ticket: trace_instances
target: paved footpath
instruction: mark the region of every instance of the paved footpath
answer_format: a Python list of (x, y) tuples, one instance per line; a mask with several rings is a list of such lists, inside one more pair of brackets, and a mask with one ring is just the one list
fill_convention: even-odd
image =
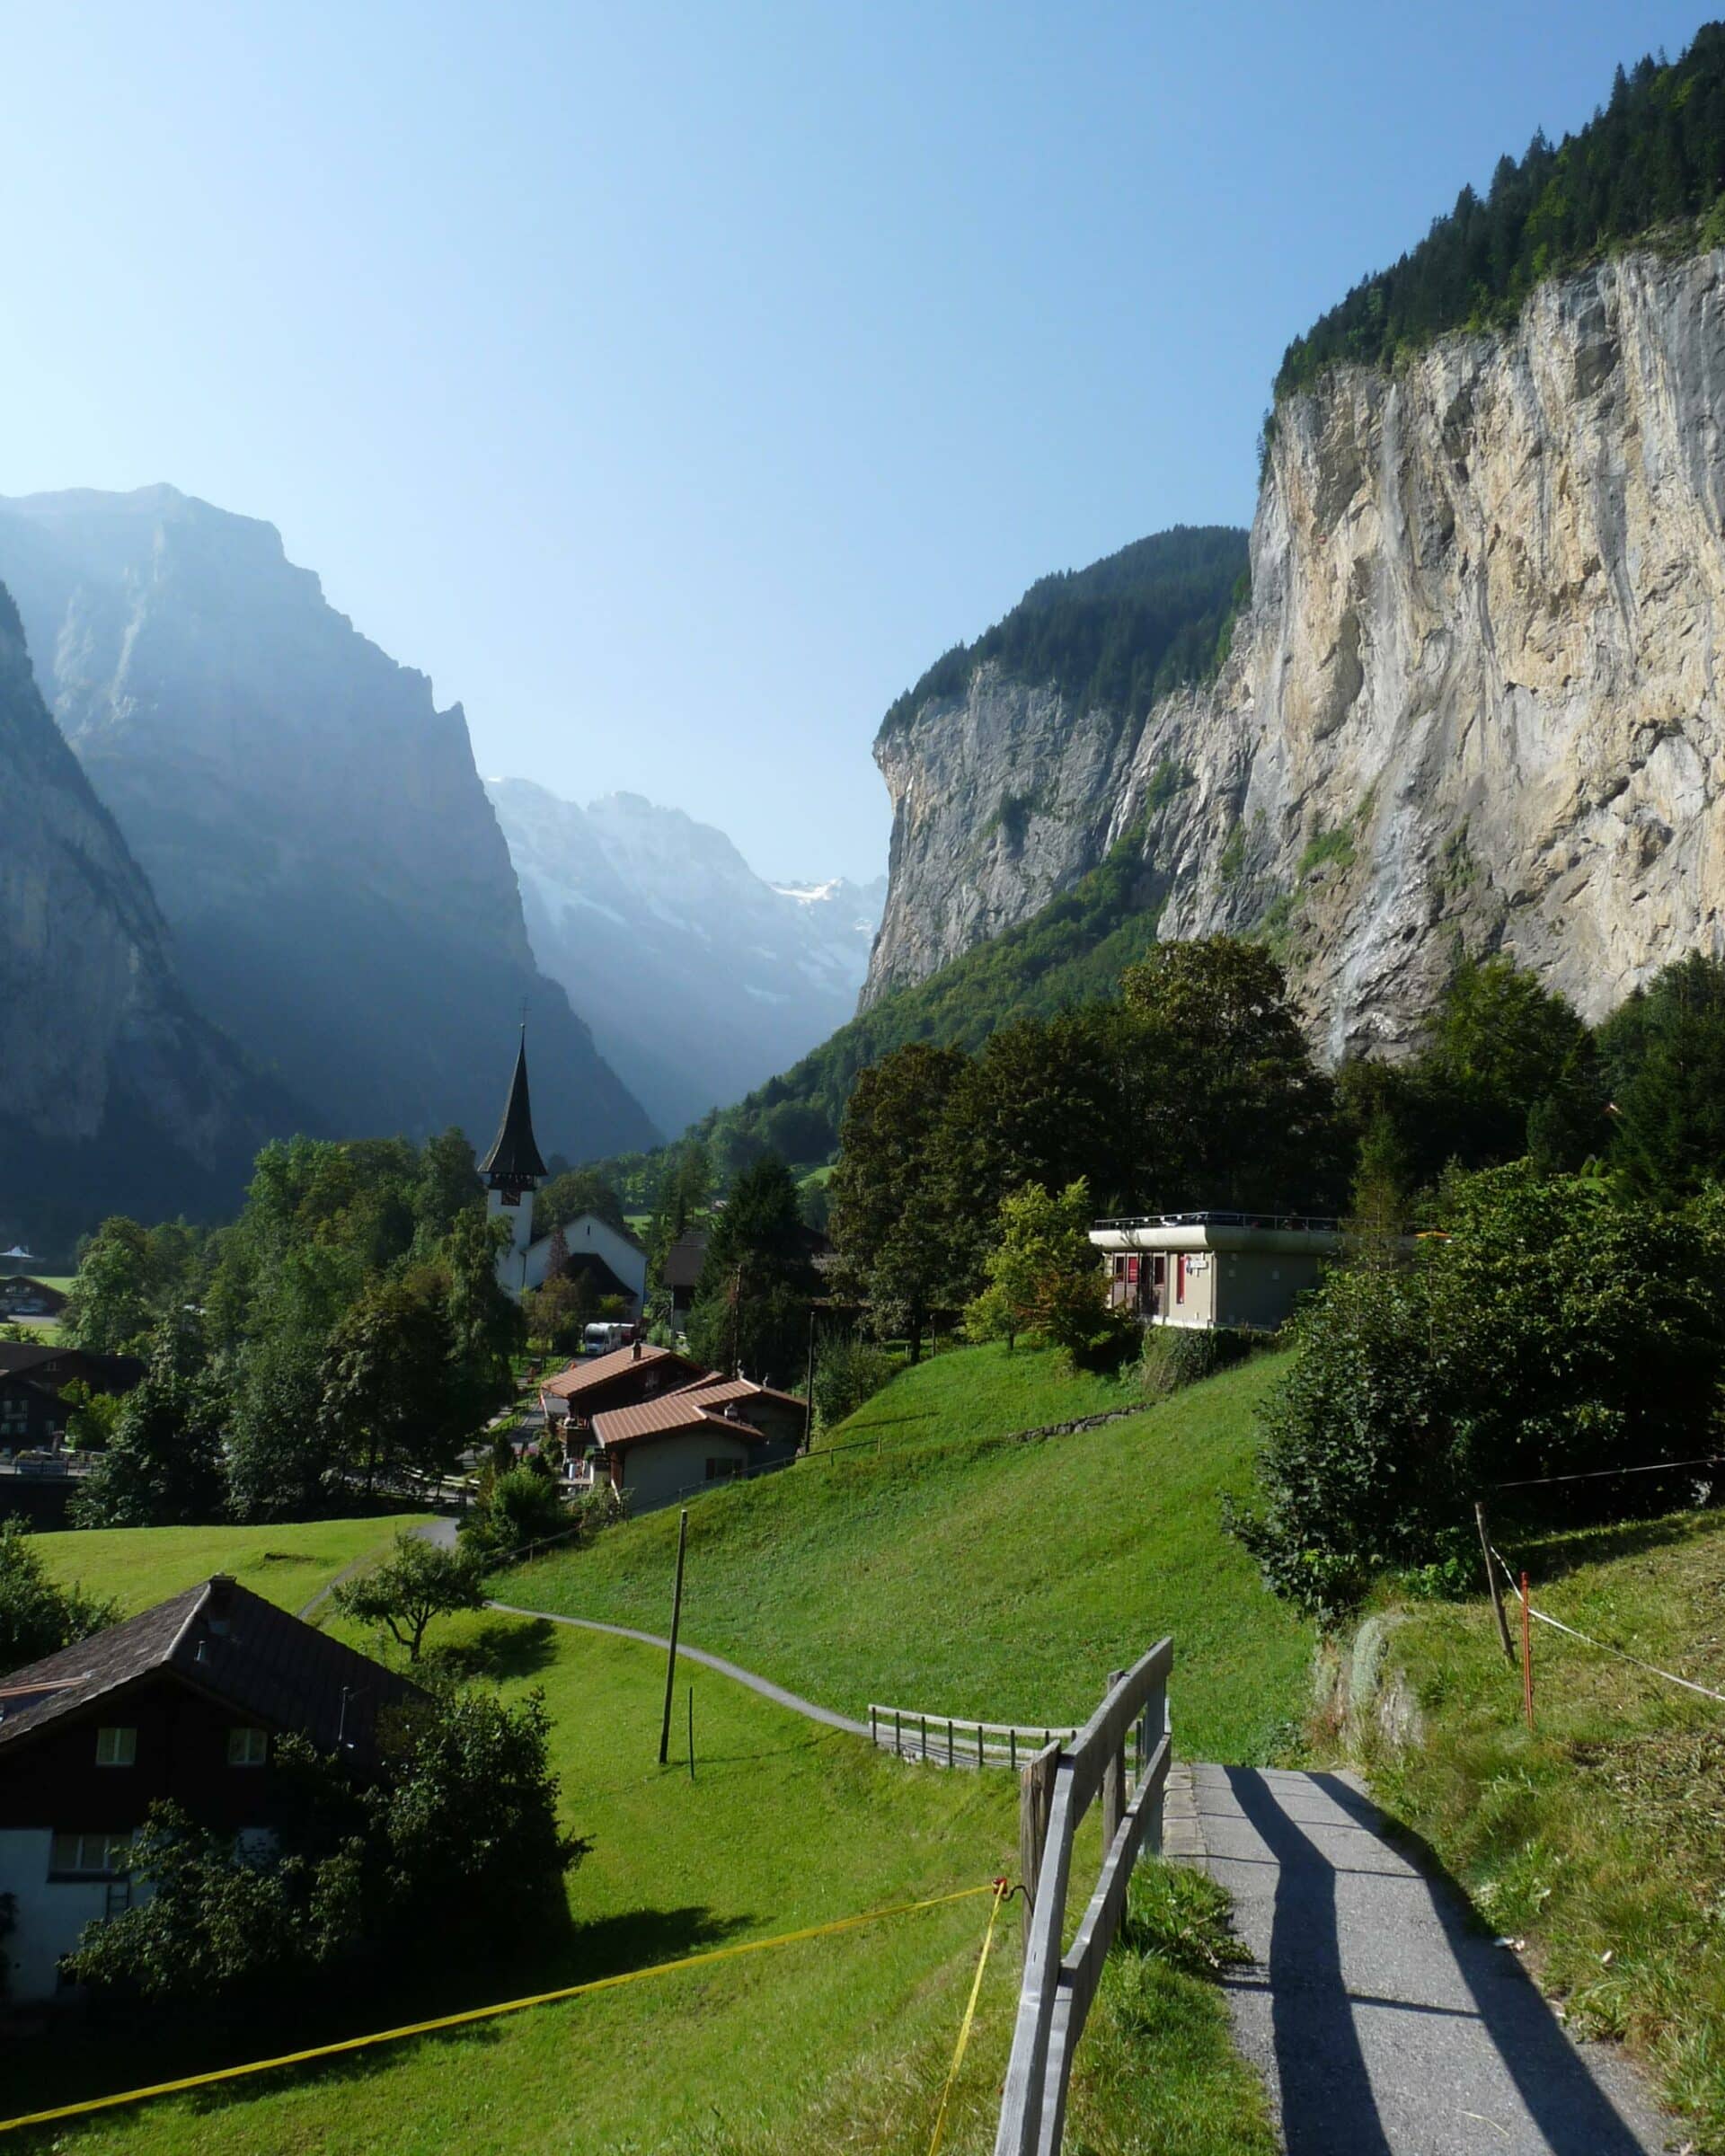
[[(741, 1684), (778, 1705), (821, 1725), (853, 1734), (869, 1736), (868, 1725), (803, 1698), (771, 1681), (717, 1656), (678, 1641), (677, 1657), (711, 1669)], [(486, 1606), (509, 1614), (536, 1619), (631, 1640), (663, 1650), (669, 1648), (669, 1639), (618, 1624), (520, 1607), (500, 1601), (490, 1601)]]
[(1198, 1766), (1177, 1769), (1169, 1793), (1166, 1852), (1199, 1860), (1234, 1895), (1235, 1926), (1256, 1964), (1227, 1982), (1236, 2040), (1266, 2080), (1289, 2156), (1641, 2156), (1681, 2140), (1660, 2118), (1628, 2063), (1610, 2047), (1573, 2043), (1512, 1952), (1481, 1931), (1454, 1883), (1385, 1838), (1384, 1820), (1352, 1776)]

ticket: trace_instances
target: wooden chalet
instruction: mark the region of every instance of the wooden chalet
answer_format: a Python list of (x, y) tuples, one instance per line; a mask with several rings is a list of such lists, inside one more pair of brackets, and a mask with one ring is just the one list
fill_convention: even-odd
[(129, 1845), (153, 1802), (172, 1798), (202, 1827), (253, 1847), (272, 1847), (289, 1795), (275, 1767), (276, 1739), (291, 1732), (349, 1764), (361, 1780), (376, 1765), (380, 1715), (424, 1696), (410, 1682), (220, 1575), (132, 1619), (0, 1679), (0, 1893), (13, 1895), (16, 1912), (9, 1987), (14, 2001), (50, 1998), (59, 1985), (58, 1965), (87, 1925), (128, 1906), (135, 1889), (128, 1873)]

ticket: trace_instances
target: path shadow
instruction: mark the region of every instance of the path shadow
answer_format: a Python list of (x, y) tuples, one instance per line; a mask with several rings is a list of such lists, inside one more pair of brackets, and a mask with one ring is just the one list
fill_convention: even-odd
[(1331, 2156), (1344, 2149), (1352, 2156), (1390, 2156), (1342, 1976), (1334, 1872), (1277, 1803), (1260, 1772), (1230, 1767), (1225, 1774), (1239, 1809), (1279, 1864), (1267, 1966), (1286, 2156)]
[[(1376, 2003), (1350, 1994), (1345, 1983), (1336, 1905), (1337, 1868), (1278, 1802), (1261, 1772), (1227, 1768), (1225, 1776), (1243, 1815), (1279, 1863), (1267, 1973), (1287, 2156), (1392, 2156), (1354, 2020), (1356, 2006)], [(1539, 1991), (1512, 1954), (1492, 1944), (1457, 1883), (1418, 1835), (1396, 1827), (1340, 1776), (1319, 1772), (1308, 1778), (1354, 1825), (1395, 1845), (1415, 1865), (1427, 1886), (1444, 1939), (1483, 2028), (1552, 2156), (1644, 2156), (1644, 2144), (1626, 2125), (1588, 2071)], [(1465, 2009), (1407, 2005), (1400, 2010), (1467, 2017)]]
[[(1642, 2156), (1643, 2143), (1626, 2125), (1588, 2071), (1552, 2008), (1514, 1952), (1498, 1947), (1462, 1887), (1423, 1837), (1399, 1822), (1397, 1839), (1425, 1877), (1445, 1937), (1477, 2010), (1531, 2115), (1558, 2156)], [(1313, 1778), (1341, 1809), (1363, 1827), (1382, 1833), (1389, 1824), (1373, 1803), (1340, 1776), (1323, 1772)]]

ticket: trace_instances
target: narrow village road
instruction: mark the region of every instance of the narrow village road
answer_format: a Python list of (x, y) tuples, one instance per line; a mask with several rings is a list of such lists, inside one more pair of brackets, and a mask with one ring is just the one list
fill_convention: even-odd
[[(361, 1557), (342, 1569), (295, 1613), (302, 1621), (309, 1621), (339, 1586), (380, 1561), (377, 1551), (371, 1551)], [(456, 1547), (459, 1522), (452, 1515), (436, 1515), (411, 1531), (416, 1536), (443, 1547)]]
[(1261, 2073), (1277, 2109), (1288, 2156), (1648, 2156), (1672, 2140), (1631, 2065), (1610, 2046), (1575, 2044), (1512, 1952), (1482, 1932), (1454, 1883), (1385, 1838), (1384, 1819), (1351, 1776), (1192, 1765), (1177, 1769), (1169, 1794), (1166, 1853), (1199, 1861), (1234, 1895), (1236, 1927), (1256, 1966), (1227, 1980), (1236, 2041)]
[[(714, 1655), (678, 1641), (677, 1655), (729, 1678), (775, 1703), (823, 1726), (867, 1737), (870, 1734), (868, 1725), (809, 1701), (761, 1676)], [(668, 1638), (613, 1623), (521, 1607), (493, 1600), (486, 1605), (508, 1614), (536, 1619), (624, 1639), (664, 1650), (670, 1647)]]

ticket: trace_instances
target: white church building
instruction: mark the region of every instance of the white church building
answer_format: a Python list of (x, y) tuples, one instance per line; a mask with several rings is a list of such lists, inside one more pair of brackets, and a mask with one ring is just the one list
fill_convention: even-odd
[(626, 1314), (631, 1321), (639, 1319), (645, 1301), (647, 1253), (630, 1237), (591, 1213), (582, 1213), (535, 1239), (532, 1233), (535, 1192), (548, 1175), (532, 1132), (524, 1027), (504, 1114), (491, 1147), (477, 1166), (487, 1185), (487, 1217), (509, 1223), (510, 1243), (499, 1252), (499, 1283), (515, 1298), (544, 1284), (559, 1233), (567, 1254), (567, 1273), (588, 1277), (594, 1297), (622, 1296), (629, 1305)]

